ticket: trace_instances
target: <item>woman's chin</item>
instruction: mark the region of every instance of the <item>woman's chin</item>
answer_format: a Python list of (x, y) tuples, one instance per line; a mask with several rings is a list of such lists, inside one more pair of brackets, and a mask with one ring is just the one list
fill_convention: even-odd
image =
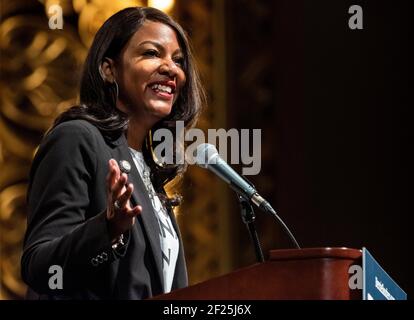
[(155, 105), (150, 107), (150, 111), (152, 115), (159, 119), (162, 119), (166, 117), (170, 114), (172, 110), (172, 106), (168, 105), (169, 106), (163, 105)]

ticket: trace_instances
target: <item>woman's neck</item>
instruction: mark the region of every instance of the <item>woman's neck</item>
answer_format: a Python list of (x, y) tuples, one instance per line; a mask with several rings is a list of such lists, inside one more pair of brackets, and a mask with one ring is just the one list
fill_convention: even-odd
[(138, 121), (136, 118), (132, 117), (129, 120), (128, 128), (127, 133), (127, 140), (129, 147), (133, 148), (133, 149), (138, 151), (142, 151), (142, 147), (146, 137), (153, 124), (147, 124), (142, 121)]

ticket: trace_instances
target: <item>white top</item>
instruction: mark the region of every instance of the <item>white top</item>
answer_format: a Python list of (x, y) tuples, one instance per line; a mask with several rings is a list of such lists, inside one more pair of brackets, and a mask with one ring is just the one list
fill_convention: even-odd
[(172, 286), (179, 249), (179, 244), (178, 237), (173, 226), (172, 227), (171, 219), (166, 209), (157, 195), (150, 179), (150, 169), (145, 162), (142, 152), (137, 151), (131, 148), (129, 148), (136, 167), (138, 170), (146, 188), (159, 224), (159, 232), (162, 255), (162, 266), (164, 282), (164, 293), (170, 292)]

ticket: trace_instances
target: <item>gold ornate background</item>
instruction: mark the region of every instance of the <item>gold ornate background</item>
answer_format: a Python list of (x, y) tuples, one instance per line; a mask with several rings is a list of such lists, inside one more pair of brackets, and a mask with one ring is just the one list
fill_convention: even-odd
[[(52, 0), (48, 1), (24, 0), (9, 1), (1, 0), (0, 47), (0, 201), (0, 299), (22, 299), (26, 289), (20, 278), (20, 260), (22, 243), (26, 225), (26, 211), (25, 200), (28, 174), (32, 158), (43, 134), (51, 124), (56, 115), (76, 101), (80, 71), (89, 46), (97, 29), (112, 14), (125, 7), (150, 4), (146, 1), (132, 0)], [(227, 199), (223, 185), (206, 172), (198, 169), (191, 169), (182, 184), (185, 200), (179, 218), (185, 243), (191, 284), (228, 271), (230, 267), (230, 256), (228, 252), (228, 222), (226, 217)], [(215, 0), (187, 1), (171, 1), (169, 11), (188, 31), (192, 40), (198, 62), (209, 96), (209, 107), (200, 123), (201, 128), (221, 127), (225, 122), (225, 91), (223, 70), (225, 61), (224, 57), (223, 12), (222, 1)], [(59, 4), (63, 9), (64, 24), (62, 30), (50, 30), (48, 24), (48, 8), (53, 4)]]

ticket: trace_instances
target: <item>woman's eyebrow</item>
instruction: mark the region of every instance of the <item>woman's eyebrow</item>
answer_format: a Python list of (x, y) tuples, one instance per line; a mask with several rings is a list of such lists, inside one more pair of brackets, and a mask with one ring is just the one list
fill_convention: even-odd
[(159, 49), (163, 49), (163, 46), (159, 43), (155, 41), (149, 40), (145, 40), (147, 41), (144, 41), (138, 44), (138, 47), (148, 43), (153, 45)]

